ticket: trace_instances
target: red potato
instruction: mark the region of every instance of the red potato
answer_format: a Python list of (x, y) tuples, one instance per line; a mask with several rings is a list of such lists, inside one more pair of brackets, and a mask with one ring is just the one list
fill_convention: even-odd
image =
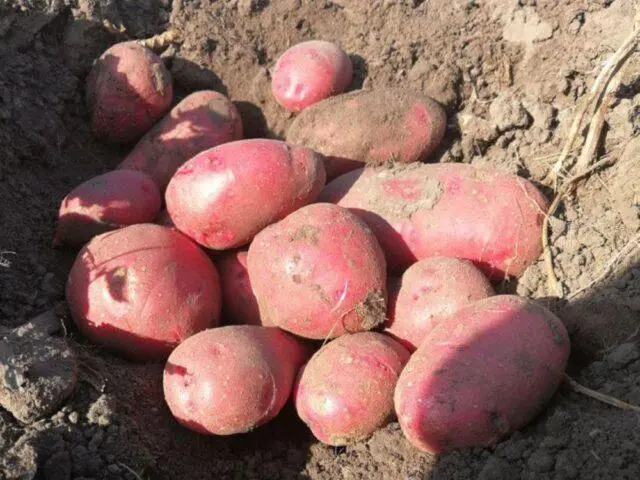
[(363, 332), (343, 336), (329, 343), (316, 353), (300, 372), (294, 391), (294, 400), (299, 416), (310, 428), (317, 439), (326, 444), (338, 446), (357, 442), (366, 438), (393, 418), (394, 414), (393, 395), (398, 378), (410, 355), (398, 342), (382, 334), (374, 332)]
[(312, 204), (298, 210), (279, 222), (266, 228), (255, 237), (249, 248), (247, 260), (251, 284), (259, 305), (260, 315), (264, 323), (276, 326), (300, 336), (312, 339), (324, 339), (374, 328), (384, 323), (386, 304), (386, 267), (382, 250), (369, 228), (355, 215), (340, 207), (329, 204)]
[(403, 433), (412, 444), (421, 450), (436, 454), (460, 448), (489, 446), (526, 425), (551, 398), (562, 380), (570, 352), (570, 344), (567, 332), (561, 321), (548, 310), (530, 300), (510, 295), (497, 295), (477, 302), (442, 320), (425, 338), (422, 344), (412, 356), (399, 378), (395, 392), (395, 408)]
[(129, 357), (141, 360), (154, 360), (165, 359), (173, 348), (192, 335), (204, 329), (218, 325), (221, 307), (221, 298), (218, 274), (212, 262), (198, 246), (185, 236), (173, 229), (153, 224), (137, 224), (94, 237), (79, 253), (70, 271), (66, 291), (70, 311), (78, 327), (89, 339), (119, 352)]
[(353, 68), (351, 60), (339, 46), (331, 42), (320, 40), (312, 40), (299, 43), (286, 50), (277, 60), (272, 73), (272, 92), (277, 102), (288, 111), (296, 112), (329, 97), (343, 92), (351, 82), (353, 75)]
[(128, 170), (106, 172), (83, 183), (70, 192), (62, 201), (59, 210), (56, 231), (53, 242), (54, 246), (68, 245), (78, 247), (83, 245), (96, 235), (132, 224), (151, 222), (158, 215), (162, 201), (161, 194), (152, 179), (144, 173)]
[(131, 152), (117, 168), (140, 170), (151, 175), (163, 193), (176, 170), (189, 159), (203, 151), (221, 144), (241, 139), (243, 134), (242, 120), (234, 104), (225, 96), (218, 92), (206, 90), (190, 94), (179, 103), (137, 143)]
[(315, 200), (325, 183), (325, 172), (319, 155), (307, 148), (289, 145), (281, 141), (264, 139), (252, 139), (227, 143), (201, 153), (180, 167), (168, 185), (165, 197), (168, 212), (176, 227), (205, 247), (216, 250), (224, 250), (238, 247), (248, 244), (254, 236), (266, 226), (283, 218), (290, 213)]
[(170, 108), (173, 97), (173, 88), (172, 79), (169, 72), (160, 58), (150, 50), (134, 41), (127, 41), (115, 45), (106, 50), (95, 62), (87, 78), (87, 87), (86, 98), (91, 120), (92, 131), (97, 138), (113, 144), (126, 144), (138, 139), (166, 114)]
[(413, 353), (421, 343), (425, 336), (443, 318), (454, 314), (460, 309), (474, 302), (496, 294), (488, 280), (470, 261), (446, 257), (431, 257), (420, 261), (408, 268), (397, 285), (393, 295), (389, 292), (389, 305), (385, 332), (391, 335)]
[(180, 424), (200, 433), (214, 435), (228, 435), (244, 433), (268, 422), (278, 414), (289, 399), (298, 370), (310, 356), (311, 350), (299, 340), (278, 329), (257, 326), (237, 325), (207, 330), (199, 333), (186, 340), (173, 351), (169, 357), (164, 370), (163, 382), (165, 399), (173, 415)]
[(519, 277), (541, 254), (541, 226), (549, 203), (533, 184), (523, 178), (496, 170), (479, 168), (463, 164), (422, 164), (400, 165), (396, 164), (388, 167), (367, 168), (347, 173), (327, 185), (317, 201), (336, 203), (356, 213), (371, 227), (383, 249), (391, 272), (402, 272), (417, 260), (433, 256), (444, 256), (470, 260), (494, 282), (502, 281), (507, 276)]
[(408, 92), (404, 87), (356, 91), (330, 98), (304, 110), (293, 122), (286, 135), (287, 142), (309, 147), (325, 156), (325, 168), (329, 180), (349, 171), (360, 168), (367, 164), (377, 165), (389, 162), (409, 163), (426, 160), (440, 144), (444, 136), (446, 128), (446, 115), (443, 108), (434, 100), (420, 93)]
[(262, 325), (258, 304), (253, 291), (248, 274), (247, 261), (247, 249), (222, 253), (216, 260), (215, 263), (220, 274), (222, 291), (224, 317), (234, 323), (241, 324), (258, 325)]

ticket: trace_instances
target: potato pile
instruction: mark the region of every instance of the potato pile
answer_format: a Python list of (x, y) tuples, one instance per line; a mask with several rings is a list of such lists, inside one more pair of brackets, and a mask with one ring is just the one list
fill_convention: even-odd
[(320, 442), (340, 446), (364, 439), (396, 417), (407, 439), (420, 450), (437, 453), (464, 447), (489, 445), (523, 427), (544, 407), (561, 382), (571, 347), (562, 321), (535, 302), (512, 295), (496, 295), (494, 284), (520, 276), (541, 254), (541, 224), (549, 204), (526, 178), (463, 164), (423, 164), (439, 146), (447, 129), (444, 109), (432, 99), (403, 88), (345, 92), (354, 75), (350, 59), (340, 47), (327, 41), (309, 41), (291, 47), (276, 62), (272, 76), (273, 99), (296, 116), (285, 141), (263, 138), (243, 139), (242, 120), (232, 101), (216, 91), (193, 92), (172, 108), (172, 79), (158, 56), (133, 41), (113, 46), (97, 60), (88, 78), (87, 99), (94, 134), (109, 143), (130, 145), (130, 151), (117, 168), (78, 185), (61, 203), (54, 245), (81, 248), (69, 274), (66, 296), (77, 327), (91, 340), (136, 361), (165, 361), (163, 382), (166, 403), (179, 424), (204, 434), (229, 435), (247, 432), (275, 418), (289, 400)]

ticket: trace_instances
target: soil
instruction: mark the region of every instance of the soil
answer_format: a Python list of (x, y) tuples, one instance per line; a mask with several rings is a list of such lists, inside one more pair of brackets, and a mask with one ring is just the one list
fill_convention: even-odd
[[(0, 341), (1, 388), (12, 388), (7, 378), (28, 384), (22, 400), (13, 393), (0, 410), (0, 479), (201, 479), (205, 478), (418, 479), (640, 479), (640, 418), (632, 411), (610, 407), (562, 386), (549, 405), (530, 425), (492, 448), (472, 449), (435, 457), (418, 452), (405, 441), (395, 421), (357, 445), (336, 449), (317, 443), (289, 406), (275, 421), (244, 436), (208, 438), (179, 427), (162, 401), (161, 365), (142, 365), (125, 361), (86, 341), (74, 328), (64, 305), (64, 282), (76, 252), (51, 248), (57, 208), (64, 195), (84, 180), (117, 166), (128, 149), (107, 147), (91, 138), (84, 98), (86, 76), (94, 58), (117, 40), (146, 37), (173, 27), (182, 39), (161, 53), (176, 81), (176, 101), (194, 89), (215, 88), (230, 96), (241, 111), (247, 135), (281, 138), (293, 119), (270, 97), (269, 72), (280, 52), (293, 43), (316, 37), (339, 42), (355, 62), (355, 77), (350, 89), (405, 85), (423, 91), (445, 104), (449, 117), (445, 142), (432, 160), (489, 165), (529, 178), (550, 194), (545, 178), (564, 144), (575, 110), (602, 66), (630, 32), (635, 14), (633, 0), (466, 0), (462, 1), (361, 0), (8, 0), (0, 4)], [(638, 248), (640, 177), (638, 167), (640, 120), (640, 59), (631, 57), (606, 117), (606, 127), (598, 153), (613, 161), (583, 181), (552, 220), (552, 250), (565, 297), (562, 301), (548, 294), (544, 264), (538, 263), (504, 289), (542, 300), (564, 320), (572, 336), (571, 374), (583, 385), (640, 405), (640, 252)], [(41, 380), (24, 357), (20, 365), (28, 375), (10, 369), (7, 344), (52, 356)], [(62, 328), (26, 322), (53, 308)], [(62, 384), (52, 385), (56, 363), (64, 370), (58, 381), (75, 386), (70, 397)], [(42, 328), (30, 341), (18, 341), (21, 324), (24, 332)], [(68, 363), (70, 350), (77, 364)]]

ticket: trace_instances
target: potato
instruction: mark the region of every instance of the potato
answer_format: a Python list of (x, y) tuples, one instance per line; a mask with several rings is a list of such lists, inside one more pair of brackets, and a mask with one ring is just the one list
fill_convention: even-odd
[(228, 321), (238, 324), (262, 325), (259, 309), (249, 278), (247, 266), (247, 249), (227, 252), (223, 252), (215, 261), (221, 280), (224, 318)]
[(424, 160), (441, 144), (446, 128), (446, 115), (442, 107), (434, 100), (421, 94), (410, 92), (398, 87), (352, 92), (327, 99), (303, 111), (292, 124), (285, 137), (289, 143), (303, 145), (325, 155), (325, 166), (328, 180), (349, 171), (360, 168), (367, 164), (380, 164), (392, 161), (408, 163)]
[(374, 328), (384, 323), (386, 304), (386, 267), (382, 250), (369, 228), (355, 215), (340, 207), (329, 204), (312, 204), (292, 213), (283, 220), (266, 228), (255, 237), (249, 248), (247, 260), (250, 280), (258, 303), (262, 321), (269, 325), (274, 325), (300, 336), (313, 339), (324, 339)]
[(180, 424), (200, 433), (214, 435), (229, 435), (247, 432), (273, 419), (280, 411), (290, 397), (295, 378), (300, 367), (309, 358), (311, 351), (301, 341), (278, 329), (257, 326), (235, 325), (206, 330), (187, 339), (172, 352), (168, 359), (164, 370), (163, 381), (165, 400), (173, 415)]
[(162, 201), (160, 193), (152, 179), (144, 173), (130, 170), (119, 170), (99, 175), (83, 183), (70, 192), (62, 201), (59, 210), (56, 230), (53, 242), (54, 246), (66, 245), (80, 247), (96, 235), (125, 226), (140, 223), (152, 222), (159, 212)]
[(153, 177), (161, 191), (164, 192), (169, 181), (178, 168), (196, 154), (224, 143), (241, 139), (243, 134), (242, 120), (234, 104), (225, 96), (215, 91), (205, 90), (190, 94), (179, 103), (137, 143), (131, 152), (120, 164), (118, 168), (139, 170), (147, 173)]
[(344, 51), (337, 45), (331, 42), (320, 40), (312, 40), (299, 43), (286, 50), (277, 60), (272, 72), (272, 93), (276, 101), (283, 107), (289, 111), (296, 112), (329, 97), (343, 92), (351, 82), (353, 75), (353, 67), (350, 59)]
[(415, 263), (405, 271), (393, 294), (389, 291), (388, 317), (385, 332), (392, 336), (412, 352), (421, 344), (424, 337), (442, 318), (454, 314), (460, 309), (478, 300), (489, 297), (495, 293), (488, 279), (469, 261), (446, 257), (430, 257)]
[(349, 209), (363, 218), (372, 229), (385, 252), (389, 270), (395, 273), (401, 273), (417, 260), (433, 256), (445, 256), (470, 260), (488, 276), (491, 281), (498, 282), (509, 276), (519, 277), (541, 254), (541, 227), (548, 203), (532, 183), (520, 177), (491, 169), (483, 169), (464, 164), (422, 164), (396, 165), (363, 169), (348, 173), (329, 183), (319, 197), (319, 201), (335, 203)]
[(325, 173), (320, 156), (308, 148), (292, 146), (280, 141), (264, 139), (252, 139), (227, 143), (200, 153), (180, 167), (168, 185), (165, 196), (168, 213), (176, 227), (205, 247), (216, 250), (224, 250), (238, 247), (248, 244), (254, 236), (266, 226), (283, 218), (290, 213), (315, 200), (325, 183)]
[(374, 332), (363, 332), (343, 336), (329, 343), (316, 353), (300, 372), (294, 391), (294, 400), (298, 414), (321, 442), (336, 446), (345, 445), (363, 440), (394, 417), (393, 395), (397, 379), (411, 354), (397, 342), (383, 334)]
[(126, 144), (138, 139), (170, 110), (173, 97), (173, 88), (172, 79), (169, 72), (160, 58), (150, 50), (134, 41), (127, 41), (112, 46), (103, 53), (94, 64), (87, 78), (86, 100), (91, 120), (91, 128), (97, 138), (113, 144)]
[(436, 454), (460, 448), (489, 446), (526, 425), (551, 398), (562, 380), (570, 352), (570, 342), (564, 325), (554, 314), (532, 301), (512, 295), (497, 295), (477, 302), (440, 321), (426, 336), (422, 344), (412, 356), (401, 374), (396, 387), (394, 400), (399, 422), (405, 436), (418, 449)]
[(69, 275), (66, 294), (72, 316), (79, 329), (91, 340), (114, 350), (128, 357), (141, 360), (164, 360), (173, 348), (190, 336), (204, 329), (219, 325), (221, 298), (218, 274), (212, 262), (198, 246), (185, 236), (173, 229), (153, 224), (137, 224), (97, 236), (84, 246), (76, 258)]

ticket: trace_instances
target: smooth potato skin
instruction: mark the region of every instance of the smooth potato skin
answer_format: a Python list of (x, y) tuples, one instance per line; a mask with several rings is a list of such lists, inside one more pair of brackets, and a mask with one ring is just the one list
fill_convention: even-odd
[(395, 386), (399, 376), (410, 355), (408, 351), (393, 339), (377, 332), (364, 332), (343, 336), (332, 341), (319, 350), (301, 370), (294, 391), (294, 399), (298, 415), (310, 428), (317, 439), (326, 444), (338, 446), (356, 442), (366, 438), (389, 421), (394, 416), (393, 397)]
[(262, 325), (258, 304), (252, 288), (248, 273), (247, 258), (247, 249), (222, 253), (215, 261), (216, 266), (220, 275), (222, 290), (224, 316), (226, 320), (237, 324)]
[(277, 102), (288, 111), (297, 112), (311, 105), (329, 97), (343, 92), (351, 82), (353, 75), (353, 67), (350, 59), (344, 51), (337, 45), (331, 42), (320, 40), (312, 40), (299, 43), (286, 50), (277, 60), (272, 73), (272, 93)]
[(532, 301), (512, 295), (497, 295), (477, 302), (461, 310), (455, 315), (444, 319), (427, 335), (419, 348), (412, 356), (399, 378), (395, 392), (395, 408), (403, 433), (412, 444), (421, 450), (436, 454), (460, 448), (489, 446), (526, 425), (550, 399), (562, 381), (570, 351), (570, 344), (566, 328), (555, 315)]
[(290, 397), (296, 375), (303, 363), (307, 361), (311, 353), (308, 346), (279, 329), (256, 326), (236, 325), (206, 330), (187, 339), (170, 354), (164, 370), (163, 383), (165, 399), (173, 415), (180, 424), (200, 433), (214, 435), (228, 435), (244, 433), (266, 423), (277, 415)]
[(79, 329), (94, 342), (108, 347), (128, 357), (140, 360), (164, 360), (174, 347), (190, 336), (204, 329), (216, 326), (220, 319), (221, 299), (218, 273), (210, 259), (194, 242), (173, 229), (153, 224), (137, 224), (95, 237), (81, 249), (71, 269), (67, 283), (66, 294), (71, 313)]
[(74, 247), (80, 247), (96, 235), (132, 224), (152, 222), (159, 212), (162, 202), (161, 194), (152, 179), (144, 173), (130, 170), (118, 170), (99, 175), (83, 183), (74, 189), (62, 200), (59, 210), (56, 231), (53, 242), (54, 246), (68, 245)]
[(415, 351), (429, 331), (443, 318), (454, 314), (460, 309), (474, 302), (495, 294), (494, 290), (486, 277), (471, 262), (448, 257), (432, 257), (419, 261), (408, 268), (397, 285), (393, 295), (389, 293), (389, 305), (385, 333), (392, 336), (411, 352)]
[(176, 227), (203, 246), (216, 250), (224, 250), (243, 246), (250, 242), (253, 237), (266, 226), (283, 218), (290, 213), (315, 200), (325, 183), (325, 173), (320, 156), (308, 148), (288, 145), (282, 141), (263, 139), (252, 139), (227, 143), (200, 153), (180, 167), (168, 185), (165, 196), (168, 212)]
[(421, 94), (398, 87), (350, 92), (327, 99), (306, 109), (298, 115), (287, 132), (286, 138), (288, 142), (306, 146), (324, 155), (327, 178), (332, 179), (349, 171), (360, 168), (367, 164), (379, 165), (389, 162), (410, 163), (425, 160), (440, 145), (446, 130), (446, 115), (443, 108), (434, 100)]
[(221, 144), (241, 139), (243, 134), (242, 120), (234, 104), (224, 95), (215, 91), (205, 90), (191, 93), (181, 101), (135, 145), (133, 149), (117, 168), (139, 170), (150, 174), (163, 193), (171, 178), (179, 167), (198, 153)]
[(390, 272), (402, 272), (418, 260), (433, 256), (445, 256), (470, 260), (493, 282), (500, 282), (506, 277), (519, 277), (541, 255), (541, 226), (549, 203), (532, 183), (520, 177), (502, 172), (463, 164), (422, 164), (396, 165), (389, 167), (366, 168), (348, 173), (330, 182), (320, 195), (318, 201), (335, 203), (349, 209), (360, 216), (374, 232), (384, 251)]
[(251, 283), (258, 302), (262, 321), (306, 338), (315, 339), (333, 338), (348, 333), (372, 329), (384, 322), (386, 299), (386, 267), (382, 250), (368, 227), (356, 216), (341, 207), (329, 204), (312, 204), (298, 210), (279, 222), (266, 228), (255, 237), (248, 250), (248, 266)]
[(171, 75), (160, 58), (150, 50), (134, 41), (128, 41), (114, 45), (105, 51), (94, 64), (87, 78), (87, 103), (91, 119), (92, 131), (97, 138), (112, 144), (126, 144), (138, 139), (166, 114), (170, 108), (173, 97), (173, 85)]

